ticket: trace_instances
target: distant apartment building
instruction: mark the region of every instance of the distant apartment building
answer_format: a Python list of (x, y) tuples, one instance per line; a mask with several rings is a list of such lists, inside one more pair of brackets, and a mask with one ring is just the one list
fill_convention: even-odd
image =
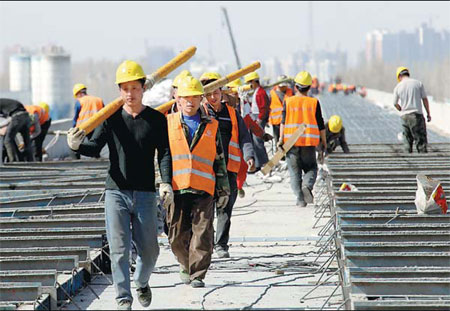
[(372, 63), (377, 61), (381, 61), (392, 64), (405, 63), (411, 63), (421, 61), (439, 61), (446, 57), (450, 57), (450, 32), (446, 30), (441, 31), (437, 31), (424, 23), (413, 32), (400, 31), (395, 33), (384, 30), (375, 30), (366, 34), (366, 38), (365, 59), (367, 63)]

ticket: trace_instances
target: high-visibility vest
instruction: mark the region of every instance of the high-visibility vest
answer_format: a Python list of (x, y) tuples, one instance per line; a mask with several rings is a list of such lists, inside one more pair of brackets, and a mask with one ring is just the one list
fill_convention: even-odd
[(187, 139), (183, 130), (181, 122), (181, 112), (167, 114), (169, 143), (172, 157), (172, 167), (173, 173), (172, 184), (173, 190), (179, 190), (191, 188), (204, 191), (214, 197), (215, 187), (215, 173), (213, 168), (213, 164), (216, 156), (216, 138), (218, 127), (218, 121), (213, 119), (207, 125), (201, 137), (191, 152)]
[(26, 105), (25, 108), (28, 113), (31, 114), (37, 113), (39, 117), (39, 124), (41, 125), (45, 123), (45, 122), (49, 120), (49, 116), (45, 109), (39, 106), (35, 105)]
[[(271, 98), (270, 108), (269, 119), (269, 123), (272, 125), (278, 125), (280, 124), (282, 120), (282, 116), (283, 104), (276, 91), (280, 89), (278, 87), (274, 87), (270, 92)], [(287, 88), (284, 99), (293, 96), (293, 92), (291, 88)]]
[(89, 119), (90, 117), (103, 108), (103, 102), (101, 98), (93, 96), (87, 95), (84, 96), (78, 99), (80, 103), (81, 107), (79, 114), (77, 119), (76, 126), (77, 127), (81, 124)]
[(305, 131), (296, 142), (294, 146), (318, 146), (320, 141), (320, 133), (315, 115), (318, 101), (317, 98), (294, 96), (286, 99), (286, 116), (284, 128), (284, 143), (294, 133), (301, 124), (307, 125)]
[[(227, 104), (225, 105), (229, 113), (230, 118), (232, 125), (232, 133), (230, 141), (228, 147), (228, 155), (227, 170), (231, 172), (238, 173), (241, 163), (241, 151), (239, 143), (239, 131), (238, 122), (235, 109)], [(205, 112), (208, 114), (208, 108), (206, 102), (204, 105)]]

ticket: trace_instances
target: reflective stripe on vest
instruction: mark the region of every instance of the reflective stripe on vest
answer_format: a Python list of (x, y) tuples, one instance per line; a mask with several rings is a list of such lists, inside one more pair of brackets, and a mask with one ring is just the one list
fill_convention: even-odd
[(224, 105), (227, 107), (230, 117), (232, 125), (232, 133), (230, 141), (228, 148), (228, 157), (227, 170), (231, 172), (238, 173), (241, 163), (241, 152), (239, 144), (239, 131), (237, 118), (236, 114), (236, 110), (232, 107), (228, 105)]
[(39, 106), (35, 105), (26, 105), (25, 108), (28, 113), (31, 114), (37, 113), (39, 117), (39, 124), (42, 125), (47, 121), (49, 120), (49, 116), (45, 109)]
[(87, 95), (82, 97), (81, 98), (77, 100), (80, 102), (81, 108), (77, 119), (76, 126), (77, 127), (81, 124), (89, 119), (90, 117), (103, 108), (103, 103), (101, 98), (93, 96)]
[(216, 155), (216, 138), (218, 127), (218, 121), (214, 120), (207, 124), (205, 129), (202, 135), (192, 151), (190, 150), (181, 122), (181, 112), (167, 114), (169, 141), (172, 158), (172, 166), (173, 172), (172, 185), (174, 190), (180, 190), (190, 188), (205, 191), (214, 197), (215, 185), (215, 174), (213, 169), (213, 165)]
[[(279, 88), (275, 87), (270, 91), (271, 99), (270, 108), (269, 119), (269, 123), (272, 125), (278, 125), (282, 122), (282, 117), (283, 105), (281, 100), (276, 92)], [(288, 88), (285, 94), (285, 95), (284, 99), (288, 99), (287, 98), (292, 96), (293, 94), (292, 89)]]
[(319, 145), (320, 139), (320, 133), (315, 115), (318, 102), (316, 98), (295, 96), (286, 99), (286, 118), (284, 128), (284, 142), (289, 139), (301, 124), (307, 125), (305, 131), (296, 142), (294, 146), (315, 146)]

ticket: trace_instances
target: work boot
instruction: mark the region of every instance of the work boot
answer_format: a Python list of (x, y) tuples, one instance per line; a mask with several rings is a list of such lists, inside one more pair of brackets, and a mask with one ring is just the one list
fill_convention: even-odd
[(143, 307), (147, 307), (151, 304), (152, 298), (152, 293), (150, 288), (147, 284), (147, 286), (143, 288), (138, 288), (137, 291), (138, 300)]
[(117, 310), (132, 310), (132, 302), (129, 300), (125, 299), (120, 301), (117, 303)]
[(303, 185), (302, 190), (303, 195), (305, 203), (313, 203), (313, 196), (312, 192), (308, 187), (304, 186)]
[(223, 248), (221, 247), (217, 247), (215, 251), (216, 251), (217, 256), (220, 258), (230, 258), (229, 252)]
[(245, 196), (245, 191), (242, 189), (238, 189), (238, 192), (239, 198), (244, 198)]
[(188, 284), (190, 283), (190, 276), (188, 272), (184, 269), (180, 267), (179, 275), (182, 282), (187, 285)]
[(200, 288), (205, 287), (205, 283), (199, 278), (195, 278), (195, 279), (191, 281), (191, 286), (194, 288)]
[(298, 207), (302, 207), (302, 208), (307, 206), (307, 203), (305, 201), (301, 200), (297, 200), (296, 202), (296, 206)]

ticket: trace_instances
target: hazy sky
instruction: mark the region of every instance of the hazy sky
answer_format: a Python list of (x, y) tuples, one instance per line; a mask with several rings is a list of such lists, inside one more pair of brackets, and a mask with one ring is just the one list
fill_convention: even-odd
[[(309, 38), (308, 27), (308, 2), (230, 2), (226, 1), (208, 2), (78, 2), (14, 2), (0, 1), (0, 52), (7, 46), (18, 44), (33, 47), (51, 43), (63, 46), (71, 55), (74, 62), (88, 58), (105, 58), (118, 61), (144, 55), (145, 39), (151, 45), (171, 45), (179, 51), (193, 45), (198, 47), (197, 53), (206, 55), (212, 53), (216, 60), (235, 63), (230, 41), (220, 6), (227, 7), (241, 61), (243, 64), (273, 56), (280, 57), (307, 46)], [(395, 31), (404, 30), (411, 32), (422, 23), (432, 21), (432, 25), (438, 29), (450, 29), (450, 2), (409, 1), (405, 2), (322, 2), (313, 2), (314, 46), (318, 49), (327, 47), (334, 50), (337, 46), (349, 52), (349, 61), (355, 58), (358, 52), (364, 48), (365, 33), (374, 29), (379, 28)]]

